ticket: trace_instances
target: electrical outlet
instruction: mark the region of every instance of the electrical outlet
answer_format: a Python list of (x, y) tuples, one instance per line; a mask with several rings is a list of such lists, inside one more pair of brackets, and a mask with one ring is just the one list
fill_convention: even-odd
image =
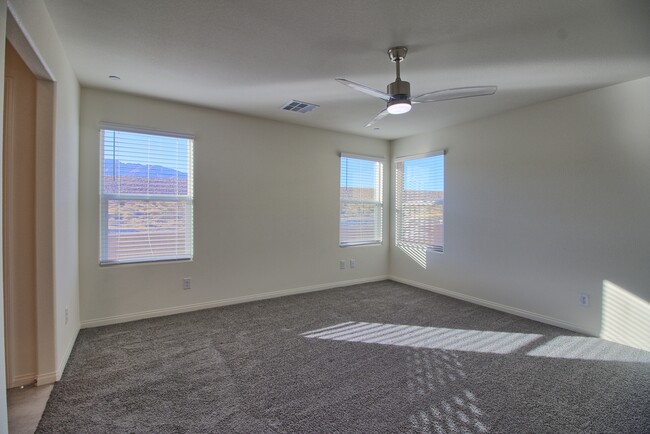
[(356, 268), (356, 259), (350, 259), (350, 267), (351, 269)]
[(64, 313), (65, 311), (65, 325), (67, 325), (69, 321), (69, 314), (68, 309), (66, 306)]
[(342, 270), (346, 268), (346, 261), (344, 260), (340, 260), (339, 263), (339, 268)]
[(579, 293), (579, 302), (580, 306), (584, 307), (588, 307), (589, 305), (589, 294), (585, 293)]
[(188, 277), (183, 279), (183, 290), (187, 290), (191, 289), (191, 278)]

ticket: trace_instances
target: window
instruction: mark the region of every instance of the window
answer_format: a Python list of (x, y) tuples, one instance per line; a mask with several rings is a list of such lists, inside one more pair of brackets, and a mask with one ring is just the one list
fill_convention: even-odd
[(193, 136), (170, 133), (161, 133), (126, 127), (106, 125), (101, 125), (100, 138), (101, 145), (100, 154), (100, 264), (112, 264), (193, 259)]
[(341, 154), (340, 165), (340, 246), (346, 246), (368, 244), (378, 244), (382, 242), (383, 181), (383, 159), (379, 158), (347, 154)]
[(431, 248), (436, 251), (443, 252), (444, 242), (444, 151), (427, 154), (396, 159), (396, 244), (418, 246)]

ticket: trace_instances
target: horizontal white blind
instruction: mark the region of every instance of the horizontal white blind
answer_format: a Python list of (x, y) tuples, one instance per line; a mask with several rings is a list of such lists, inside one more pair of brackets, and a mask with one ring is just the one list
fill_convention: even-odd
[(101, 151), (100, 180), (100, 218), (101, 222), (100, 247), (100, 264), (110, 264), (191, 259), (193, 255), (193, 139), (179, 135), (166, 135), (141, 132), (134, 128), (114, 129), (103, 127), (100, 132)]
[(443, 251), (444, 245), (444, 152), (439, 152), (425, 155), (396, 159), (396, 244), (407, 244), (432, 248), (437, 251)]
[(383, 160), (378, 158), (345, 154), (341, 154), (340, 163), (340, 236), (339, 245), (344, 246), (382, 243), (383, 192)]

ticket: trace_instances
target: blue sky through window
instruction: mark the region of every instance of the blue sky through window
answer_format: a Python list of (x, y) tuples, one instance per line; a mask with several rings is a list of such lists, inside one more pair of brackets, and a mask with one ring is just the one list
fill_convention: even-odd
[[(378, 174), (379, 166), (377, 161), (345, 157), (342, 157), (341, 166), (341, 171), (340, 186), (344, 188), (375, 188)], [(359, 174), (368, 174), (365, 176), (359, 176)]]
[[(433, 156), (404, 161), (404, 170), (405, 190), (428, 191), (444, 191), (444, 155), (435, 155)], [(436, 173), (440, 176), (435, 176)]]
[(139, 164), (145, 166), (161, 166), (182, 172), (186, 174), (189, 170), (189, 152), (188, 139), (148, 134), (109, 130), (104, 130), (104, 161), (116, 159), (122, 163), (133, 164)]
[[(435, 155), (433, 156), (404, 161), (405, 181), (405, 190), (430, 191), (444, 191), (444, 155)], [(375, 173), (377, 163), (375, 161), (352, 158), (344, 158), (341, 165), (340, 182), (341, 187), (354, 188), (375, 188), (376, 177), (372, 176), (366, 176), (362, 177), (349, 175), (360, 173)]]

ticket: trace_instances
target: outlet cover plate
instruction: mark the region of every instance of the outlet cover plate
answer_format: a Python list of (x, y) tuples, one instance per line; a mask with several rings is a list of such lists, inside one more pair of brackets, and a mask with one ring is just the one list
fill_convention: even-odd
[(580, 306), (584, 307), (588, 307), (589, 305), (589, 294), (585, 293), (579, 293), (579, 302)]

